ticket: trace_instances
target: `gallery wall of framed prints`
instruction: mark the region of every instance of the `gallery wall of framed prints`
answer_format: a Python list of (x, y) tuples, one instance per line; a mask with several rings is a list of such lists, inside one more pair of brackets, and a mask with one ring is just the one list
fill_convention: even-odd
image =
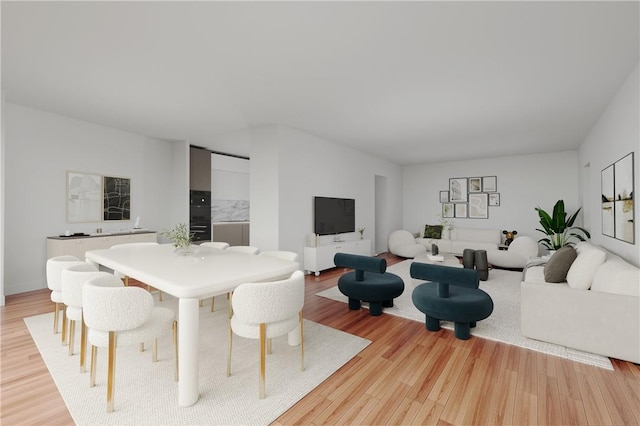
[(480, 176), (476, 177), (455, 177), (449, 179), (449, 189), (439, 191), (439, 201), (442, 205), (442, 218), (457, 218), (488, 219), (489, 215), (489, 207), (493, 207), (500, 206), (500, 193), (497, 192), (497, 176)]

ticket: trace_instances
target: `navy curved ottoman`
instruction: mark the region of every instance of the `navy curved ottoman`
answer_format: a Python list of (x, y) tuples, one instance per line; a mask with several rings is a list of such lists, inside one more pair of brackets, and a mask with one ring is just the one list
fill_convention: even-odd
[(421, 263), (412, 263), (410, 271), (411, 277), (431, 281), (417, 286), (412, 293), (412, 300), (414, 304), (421, 312), (425, 313), (426, 328), (431, 331), (438, 331), (440, 327), (440, 320), (453, 321), (456, 339), (467, 340), (470, 336), (470, 328), (476, 326), (476, 322), (484, 319), (490, 316), (493, 310), (493, 301), (487, 293), (479, 289), (478, 271), (473, 269), (467, 269)]
[(404, 282), (399, 276), (386, 272), (386, 259), (342, 253), (337, 253), (334, 257), (334, 262), (337, 267), (353, 268), (355, 270), (344, 274), (338, 279), (338, 289), (349, 298), (349, 309), (356, 310), (360, 308), (362, 301), (369, 303), (370, 316), (378, 316), (382, 314), (382, 307), (393, 307), (393, 299), (401, 295), (404, 290)]

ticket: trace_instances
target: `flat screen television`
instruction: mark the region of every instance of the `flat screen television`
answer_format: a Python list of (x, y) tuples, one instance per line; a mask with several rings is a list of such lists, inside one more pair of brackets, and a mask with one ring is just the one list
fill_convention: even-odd
[(320, 197), (314, 197), (314, 232), (319, 235), (327, 235), (351, 232), (355, 232), (355, 199)]

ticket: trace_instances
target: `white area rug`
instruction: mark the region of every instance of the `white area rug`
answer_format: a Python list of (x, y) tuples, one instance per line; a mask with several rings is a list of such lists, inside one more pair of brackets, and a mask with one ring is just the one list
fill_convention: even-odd
[[(79, 374), (79, 330), (76, 334), (76, 354), (70, 357), (60, 342), (60, 334), (54, 335), (52, 331), (53, 313), (24, 318), (29, 330), (76, 424), (83, 425), (156, 425), (183, 424), (193, 425), (268, 424), (273, 421), (368, 345), (370, 341), (309, 321), (304, 320), (305, 356), (306, 371), (300, 372), (299, 347), (289, 347), (286, 335), (273, 340), (273, 353), (267, 356), (266, 371), (266, 399), (258, 399), (258, 341), (234, 336), (231, 377), (226, 376), (228, 329), (227, 301), (225, 297), (216, 297), (215, 312), (211, 314), (209, 303), (200, 309), (200, 400), (192, 407), (179, 407), (178, 402), (178, 385), (173, 380), (173, 358), (171, 333), (158, 340), (158, 363), (151, 362), (151, 348), (141, 353), (137, 347), (128, 346), (117, 348), (116, 360), (115, 412), (106, 414), (107, 349), (99, 350), (96, 386), (89, 389), (89, 373)], [(159, 306), (177, 308), (177, 300), (166, 296), (164, 302), (155, 302)]]
[[(529, 349), (612, 370), (614, 370), (609, 358), (553, 344), (523, 337), (520, 332), (520, 292), (521, 272), (493, 269), (489, 271), (489, 280), (480, 282), (480, 288), (490, 295), (494, 303), (494, 310), (490, 317), (477, 323), (477, 327), (471, 329), (472, 335)], [(405, 290), (402, 295), (394, 300), (394, 306), (390, 308), (384, 308), (382, 312), (422, 322), (425, 322), (425, 315), (414, 306), (411, 297), (414, 288), (425, 281), (411, 278), (409, 270), (412, 260), (407, 260), (391, 266), (386, 270), (398, 275), (404, 280)], [(347, 303), (349, 299), (339, 291), (339, 287), (335, 286), (316, 295)], [(453, 323), (441, 321), (442, 328), (453, 329)]]

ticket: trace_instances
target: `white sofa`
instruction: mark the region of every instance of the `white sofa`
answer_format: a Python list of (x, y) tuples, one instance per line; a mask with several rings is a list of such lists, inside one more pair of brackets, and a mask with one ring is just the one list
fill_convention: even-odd
[(456, 255), (462, 255), (464, 249), (468, 248), (478, 250), (497, 250), (501, 242), (502, 235), (501, 230), (495, 229), (455, 228), (450, 233), (450, 239), (432, 239), (420, 237), (416, 238), (416, 242), (425, 246), (430, 252), (431, 248), (431, 244), (435, 243), (438, 247), (439, 252), (444, 253), (448, 253)]
[(613, 358), (640, 363), (640, 269), (616, 255), (601, 248), (585, 242), (577, 245), (577, 257), (570, 268), (565, 283), (545, 283), (544, 265), (525, 268), (521, 285), (521, 331), (524, 336), (565, 346)]

